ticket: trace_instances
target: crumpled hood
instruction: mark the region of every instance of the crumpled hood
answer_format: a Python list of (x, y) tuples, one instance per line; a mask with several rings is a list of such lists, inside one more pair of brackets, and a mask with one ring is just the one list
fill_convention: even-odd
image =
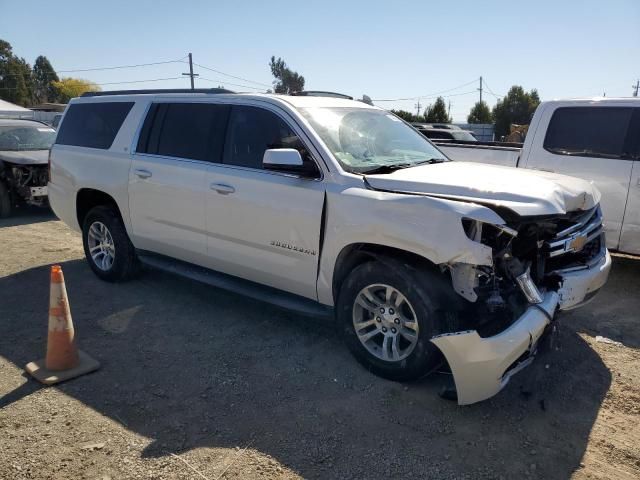
[(48, 158), (49, 150), (34, 150), (32, 151), (0, 151), (0, 161), (4, 161), (20, 165), (33, 165), (48, 164)]
[(390, 174), (366, 175), (366, 180), (372, 188), (387, 191), (412, 193), (454, 199), (475, 201), (479, 203), (506, 207), (523, 216), (561, 214), (577, 210), (588, 210), (600, 202), (600, 193), (590, 182), (573, 177), (541, 171), (464, 162), (451, 161), (437, 164), (430, 164), (398, 170)]

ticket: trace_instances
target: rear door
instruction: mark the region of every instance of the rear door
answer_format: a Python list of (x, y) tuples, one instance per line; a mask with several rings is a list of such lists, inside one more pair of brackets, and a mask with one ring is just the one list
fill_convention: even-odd
[(264, 170), (261, 165), (266, 148), (297, 148), (306, 161), (316, 163), (302, 138), (303, 132), (286, 113), (268, 106), (233, 105), (231, 109), (227, 130), (224, 152), (219, 162), (209, 165), (207, 177), (206, 212), (207, 243), (210, 268), (310, 298), (317, 298), (316, 285), (324, 193), (324, 186), (320, 169), (314, 178), (305, 178), (292, 174)]
[(629, 154), (634, 158), (630, 185), (621, 234), (619, 249), (624, 252), (636, 254), (640, 254), (640, 108), (635, 108), (629, 131), (627, 138)]
[(632, 107), (602, 106), (572, 106), (548, 109), (541, 120), (541, 125), (548, 125), (543, 137), (534, 139), (531, 152), (523, 166), (527, 168), (538, 169), (579, 177), (593, 182), (603, 195), (601, 201), (608, 248), (618, 249), (633, 164), (633, 160), (625, 150), (625, 142), (633, 111)]
[(222, 146), (223, 133), (226, 120), (226, 107), (205, 103), (189, 102), (159, 102), (151, 105), (140, 135), (130, 174), (129, 187), (130, 214), (136, 245), (140, 248), (194, 263), (206, 261), (205, 194), (208, 188), (206, 178), (211, 158), (217, 156)]

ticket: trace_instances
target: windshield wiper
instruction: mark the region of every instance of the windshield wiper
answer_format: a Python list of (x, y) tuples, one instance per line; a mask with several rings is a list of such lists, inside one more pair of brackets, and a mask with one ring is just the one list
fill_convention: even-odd
[(440, 158), (430, 158), (432, 159), (423, 160), (418, 162), (410, 163), (401, 163), (382, 165), (376, 167), (362, 172), (360, 173), (367, 174), (382, 174), (391, 173), (397, 170), (414, 167), (419, 165), (428, 164), (441, 163), (447, 160)]

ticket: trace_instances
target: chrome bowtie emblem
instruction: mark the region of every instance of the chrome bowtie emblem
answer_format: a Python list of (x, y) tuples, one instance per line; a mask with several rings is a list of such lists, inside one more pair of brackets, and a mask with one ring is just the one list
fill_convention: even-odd
[(587, 236), (585, 235), (581, 235), (571, 239), (568, 243), (567, 248), (567, 250), (571, 250), (577, 252), (581, 251), (584, 247), (587, 242)]

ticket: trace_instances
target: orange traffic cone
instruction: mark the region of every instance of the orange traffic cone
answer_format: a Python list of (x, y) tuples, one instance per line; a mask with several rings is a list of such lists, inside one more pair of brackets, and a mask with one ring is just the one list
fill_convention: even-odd
[(31, 362), (26, 365), (26, 371), (42, 383), (49, 385), (57, 383), (91, 372), (99, 368), (100, 364), (83, 352), (78, 350), (75, 340), (75, 334), (62, 270), (59, 264), (51, 267), (50, 299), (48, 337), (46, 358), (35, 362)]

